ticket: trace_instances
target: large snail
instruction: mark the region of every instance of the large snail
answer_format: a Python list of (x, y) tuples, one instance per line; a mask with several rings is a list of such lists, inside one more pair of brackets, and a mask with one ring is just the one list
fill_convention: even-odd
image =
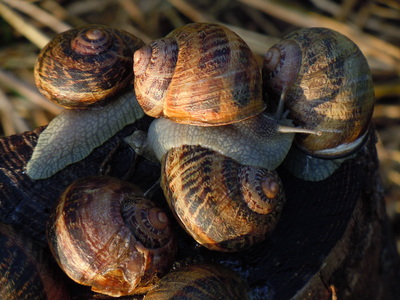
[(124, 295), (144, 293), (172, 266), (177, 248), (175, 236), (171, 230), (167, 215), (152, 202), (142, 196), (137, 187), (124, 181), (109, 177), (88, 177), (76, 181), (70, 185), (60, 197), (56, 207), (50, 217), (47, 228), (47, 236), (50, 248), (60, 266), (70, 278), (81, 284), (91, 286), (93, 291), (117, 297)]
[[(174, 30), (163, 39), (157, 40), (136, 51), (134, 57), (135, 89), (140, 104), (146, 113), (156, 117), (164, 117), (154, 121), (149, 129), (148, 144), (162, 163), (162, 186), (170, 206), (183, 226), (199, 243), (213, 250), (226, 251), (238, 251), (249, 247), (254, 243), (262, 241), (274, 227), (283, 205), (284, 195), (280, 180), (274, 170), (283, 160), (290, 148), (295, 132), (316, 133), (302, 128), (293, 128), (283, 114), (277, 117), (262, 113), (266, 106), (261, 94), (261, 74), (254, 57), (247, 45), (241, 38), (224, 26), (206, 23), (193, 23)], [(227, 224), (226, 231), (218, 227)]]
[(170, 272), (162, 278), (154, 288), (145, 295), (144, 300), (174, 299), (209, 300), (217, 299), (222, 300), (244, 300), (248, 299), (246, 291), (246, 285), (240, 277), (232, 270), (219, 264), (203, 263), (184, 266), (178, 268)]
[(43, 48), (35, 65), (35, 81), (41, 93), (52, 101), (68, 109), (52, 120), (40, 137), (31, 159), (27, 165), (27, 174), (33, 179), (43, 179), (53, 175), (66, 166), (82, 159), (122, 128), (140, 118), (145, 114), (137, 103), (132, 86), (133, 77), (132, 66), (134, 51), (143, 46), (143, 42), (138, 38), (124, 31), (100, 25), (89, 25), (69, 30), (59, 34)]
[(56, 299), (65, 300), (70, 299), (68, 293), (62, 274), (48, 252), (37, 244), (29, 237), (19, 232), (10, 226), (4, 224), (0, 224), (0, 242), (1, 246), (0, 255), (0, 294), (2, 299), (13, 300), (50, 299)]
[(308, 180), (322, 180), (334, 172), (343, 160), (348, 158), (364, 144), (371, 120), (374, 103), (374, 94), (371, 74), (366, 60), (358, 47), (349, 39), (336, 31), (325, 28), (305, 28), (291, 33), (267, 51), (264, 58), (263, 71), (264, 87), (268, 93), (277, 93), (280, 98), (280, 110), (285, 106), (290, 112), (289, 117), (296, 125), (319, 130), (324, 133), (321, 137), (313, 135), (298, 135), (295, 140), (296, 147), (289, 154), (285, 164), (296, 176)]

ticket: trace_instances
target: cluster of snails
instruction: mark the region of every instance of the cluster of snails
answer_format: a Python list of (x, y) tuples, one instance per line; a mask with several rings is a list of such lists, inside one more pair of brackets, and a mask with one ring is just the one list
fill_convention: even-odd
[[(284, 188), (276, 170), (281, 165), (300, 178), (314, 181), (323, 180), (333, 173), (343, 161), (353, 157), (365, 142), (374, 102), (371, 77), (366, 60), (356, 45), (339, 33), (325, 28), (307, 28), (293, 32), (266, 52), (261, 71), (251, 50), (239, 36), (224, 26), (206, 23), (194, 23), (178, 28), (166, 36), (147, 45), (124, 31), (93, 25), (71, 30), (58, 36), (44, 48), (35, 67), (35, 77), (39, 90), (51, 100), (69, 108), (53, 120), (41, 135), (26, 170), (31, 179), (45, 179), (66, 166), (83, 158), (119, 130), (146, 114), (155, 118), (141, 142), (133, 139), (133, 147), (151, 152), (161, 163), (161, 186), (172, 213), (185, 230), (200, 244), (210, 249), (225, 252), (240, 251), (264, 240), (277, 224), (285, 201)], [(71, 278), (100, 292), (115, 296), (145, 292), (153, 287), (172, 265), (176, 251), (176, 240), (165, 212), (147, 200), (130, 184), (106, 177), (77, 180), (62, 194), (50, 219), (47, 231), (50, 247), (58, 263)], [(109, 257), (115, 257), (116, 265), (105, 264)], [(91, 70), (79, 69), (88, 63)]]

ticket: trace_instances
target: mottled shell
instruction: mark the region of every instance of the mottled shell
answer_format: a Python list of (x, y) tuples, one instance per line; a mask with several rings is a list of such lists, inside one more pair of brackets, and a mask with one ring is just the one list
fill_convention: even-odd
[(202, 300), (206, 299), (211, 300), (244, 300), (248, 299), (246, 291), (246, 286), (243, 280), (233, 271), (221, 265), (213, 264), (194, 264), (181, 267), (170, 272), (162, 278), (155, 288), (150, 291), (144, 298), (144, 300), (177, 299), (181, 299)]
[(285, 199), (282, 184), (276, 172), (263, 169), (240, 165), (235, 161), (214, 151), (198, 146), (184, 146), (171, 149), (163, 158), (162, 165), (161, 184), (170, 207), (183, 228), (199, 243), (209, 249), (227, 252), (240, 251), (264, 240), (268, 233), (272, 231), (279, 217)]
[(179, 123), (209, 126), (227, 124), (251, 117), (263, 111), (266, 106), (261, 97), (261, 75), (255, 58), (246, 43), (236, 34), (224, 26), (206, 23), (193, 23), (174, 30), (164, 38), (153, 42), (135, 52), (134, 60), (135, 90), (139, 103), (147, 114), (154, 117), (165, 117)]
[(325, 28), (304, 28), (290, 34), (266, 52), (263, 67), (263, 83), (267, 93), (272, 91), (280, 95), (283, 94), (285, 106), (291, 111), (289, 117), (293, 119), (295, 124), (306, 128), (319, 130), (323, 132), (322, 136), (310, 135), (298, 135), (296, 141), (300, 148), (310, 154), (321, 157), (335, 157), (345, 155), (359, 148), (364, 138), (371, 120), (374, 102), (374, 94), (371, 74), (366, 60), (358, 47), (351, 40), (339, 33)]
[(61, 272), (47, 251), (36, 244), (28, 237), (18, 232), (8, 225), (0, 224), (0, 243), (1, 247), (0, 254), (0, 298), (10, 300), (52, 299), (66, 300), (70, 298)]
[(135, 186), (117, 179), (106, 177), (90, 177), (74, 181), (60, 197), (56, 208), (50, 218), (47, 228), (47, 236), (50, 247), (58, 263), (70, 278), (81, 284), (91, 286), (93, 291), (116, 297), (136, 293), (142, 293), (148, 290), (172, 265), (177, 248), (175, 238), (171, 230), (166, 214), (150, 201), (142, 197)]
[(34, 74), (37, 87), (46, 98), (64, 107), (80, 109), (104, 105), (110, 97), (120, 92), (127, 87), (133, 80), (132, 64), (133, 64), (133, 52), (144, 44), (140, 39), (125, 31), (100, 25), (89, 25), (69, 30), (59, 34), (46, 45), (42, 50), (35, 65)]

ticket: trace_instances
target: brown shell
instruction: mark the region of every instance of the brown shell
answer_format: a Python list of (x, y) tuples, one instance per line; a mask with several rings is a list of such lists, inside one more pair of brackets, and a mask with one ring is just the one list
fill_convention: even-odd
[(210, 249), (227, 252), (240, 251), (264, 240), (268, 233), (272, 231), (279, 218), (285, 198), (281, 182), (276, 172), (264, 169), (240, 165), (235, 161), (214, 151), (198, 146), (185, 146), (173, 148), (165, 155), (162, 161), (162, 172), (161, 177), (163, 190), (171, 209), (182, 226), (197, 242)]
[(93, 291), (116, 297), (119, 296), (145, 292), (171, 267), (177, 249), (175, 236), (171, 230), (166, 214), (150, 201), (142, 197), (136, 187), (126, 182), (110, 177), (90, 177), (74, 181), (60, 197), (56, 208), (50, 218), (47, 228), (47, 236), (50, 247), (58, 263), (70, 278), (81, 284), (91, 286)]
[(174, 30), (164, 38), (153, 42), (137, 51), (134, 58), (135, 90), (139, 102), (147, 114), (154, 117), (166, 117), (180, 123), (208, 126), (227, 124), (256, 115), (264, 110), (266, 106), (261, 97), (261, 75), (255, 58), (246, 43), (237, 35), (229, 29), (221, 25), (205, 23), (193, 23)]
[(49, 299), (57, 299), (62, 300), (70, 299), (67, 290), (62, 274), (53, 260), (51, 260), (51, 255), (44, 249), (35, 244), (33, 240), (17, 231), (8, 225), (0, 224), (0, 243), (1, 247), (0, 256), (0, 291), (1, 299), (14, 300)]
[(66, 108), (76, 108), (80, 109), (104, 105), (110, 97), (120, 92), (127, 87), (133, 80), (132, 64), (133, 64), (133, 52), (144, 44), (140, 39), (125, 31), (101, 25), (88, 25), (69, 30), (55, 36), (42, 50), (36, 63), (34, 72), (36, 85), (42, 94), (50, 100)]
[(340, 156), (354, 151), (361, 143), (370, 123), (374, 104), (374, 94), (371, 74), (366, 60), (358, 47), (350, 39), (335, 31), (324, 28), (304, 28), (289, 34), (266, 53), (263, 69), (264, 86), (267, 92), (284, 93), (285, 106), (290, 110), (289, 118), (293, 119), (295, 124), (303, 127), (322, 131), (322, 136), (310, 135), (298, 135), (297, 142), (302, 149), (310, 154), (323, 157)]
[(215, 300), (244, 300), (248, 299), (246, 292), (246, 286), (243, 280), (232, 270), (221, 265), (213, 264), (195, 264), (182, 267), (170, 272), (162, 278), (155, 288), (150, 291), (144, 298), (144, 300), (177, 299), (183, 299), (200, 300), (204, 299)]

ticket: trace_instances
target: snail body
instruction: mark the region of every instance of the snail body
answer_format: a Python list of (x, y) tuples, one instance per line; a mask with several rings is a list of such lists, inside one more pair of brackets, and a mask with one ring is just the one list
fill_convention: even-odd
[(248, 299), (246, 292), (246, 286), (241, 278), (232, 270), (221, 265), (207, 263), (199, 264), (189, 265), (178, 268), (170, 272), (160, 280), (156, 287), (146, 294), (144, 300), (171, 299), (179, 298), (196, 300), (215, 299), (221, 299), (244, 300)]
[[(267, 51), (264, 58), (263, 69), (263, 78), (265, 91), (279, 94), (282, 105), (290, 111), (289, 118), (293, 120), (294, 125), (319, 130), (323, 133), (321, 137), (314, 135), (298, 135), (295, 140), (296, 147), (313, 159), (334, 159), (349, 156), (359, 149), (364, 144), (373, 112), (374, 100), (374, 94), (371, 74), (366, 60), (358, 47), (350, 39), (335, 31), (325, 28), (305, 28), (291, 33)], [(331, 170), (324, 175), (325, 178), (335, 170)], [(316, 176), (313, 180), (319, 180), (320, 176)]]
[(161, 184), (169, 206), (184, 229), (199, 243), (209, 249), (225, 252), (234, 252), (249, 248), (254, 244), (261, 242), (274, 228), (279, 218), (285, 199), (281, 181), (275, 171), (242, 165), (227, 157), (204, 147), (184, 145), (180, 147), (172, 148), (162, 159)]
[(146, 114), (156, 118), (161, 117), (169, 118), (175, 122), (203, 126), (214, 126), (236, 122), (253, 116), (263, 111), (267, 105), (262, 101), (261, 88), (261, 75), (256, 60), (246, 43), (236, 34), (224, 26), (208, 23), (194, 23), (186, 25), (174, 30), (164, 38), (155, 41), (135, 52), (134, 60), (135, 90), (138, 100)]
[(124, 31), (100, 25), (88, 25), (69, 30), (58, 35), (43, 48), (35, 65), (35, 82), (40, 92), (48, 99), (68, 109), (64, 111), (52, 121), (41, 135), (32, 157), (27, 166), (27, 174), (33, 179), (42, 179), (52, 176), (64, 167), (85, 157), (114, 134), (125, 126), (134, 122), (145, 114), (137, 103), (132, 86), (133, 76), (132, 67), (134, 51), (142, 46), (143, 42), (134, 36)]
[(9, 225), (0, 224), (0, 240), (2, 247), (0, 254), (0, 292), (2, 299), (18, 300), (39, 299), (70, 299), (61, 273), (46, 251), (37, 244), (34, 243), (33, 240), (17, 231)]
[(166, 214), (149, 200), (143, 198), (136, 187), (126, 182), (108, 177), (91, 177), (78, 180), (71, 184), (61, 196), (54, 211), (50, 217), (47, 228), (47, 236), (50, 248), (59, 265), (70, 278), (81, 284), (91, 286), (93, 291), (113, 296), (119, 296), (145, 292), (171, 267), (176, 251), (176, 239), (171, 230)]

